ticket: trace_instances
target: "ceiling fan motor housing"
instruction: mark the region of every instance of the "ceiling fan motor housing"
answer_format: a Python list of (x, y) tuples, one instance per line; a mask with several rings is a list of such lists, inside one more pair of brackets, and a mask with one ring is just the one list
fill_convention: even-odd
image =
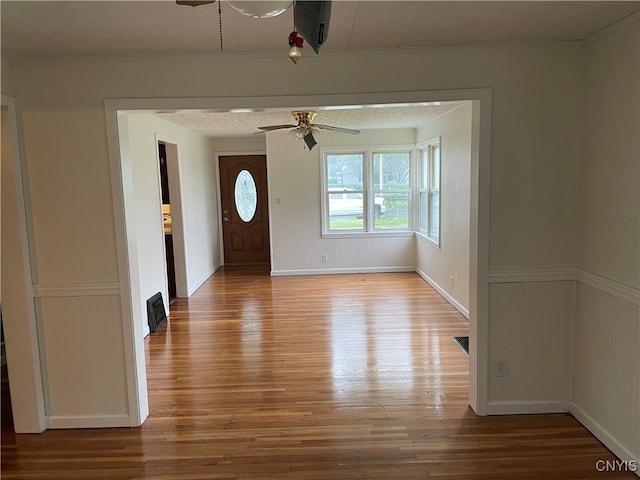
[(317, 114), (317, 111), (295, 111), (291, 113), (295, 119), (299, 124), (303, 125), (307, 125), (311, 123)]

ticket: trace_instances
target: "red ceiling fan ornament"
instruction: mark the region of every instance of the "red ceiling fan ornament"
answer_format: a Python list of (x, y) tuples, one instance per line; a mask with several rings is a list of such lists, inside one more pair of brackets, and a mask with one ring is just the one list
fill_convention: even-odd
[(302, 51), (304, 41), (302, 37), (298, 35), (298, 32), (294, 30), (290, 33), (289, 38), (289, 43), (290, 48), (289, 50), (288, 57), (295, 65), (303, 56), (303, 49)]

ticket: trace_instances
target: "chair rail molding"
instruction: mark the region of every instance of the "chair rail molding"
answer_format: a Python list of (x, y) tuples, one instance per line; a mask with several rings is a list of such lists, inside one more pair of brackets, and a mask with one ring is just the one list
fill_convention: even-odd
[(489, 270), (488, 279), (490, 283), (519, 283), (573, 281), (588, 286), (640, 307), (640, 289), (625, 284), (597, 274), (575, 267), (559, 267), (557, 268), (531, 269), (516, 269), (512, 270), (500, 269)]
[(48, 285), (32, 285), (33, 298), (68, 297), (91, 296), (107, 296), (120, 294), (120, 286), (119, 282), (100, 282), (98, 283), (86, 283), (70, 284)]

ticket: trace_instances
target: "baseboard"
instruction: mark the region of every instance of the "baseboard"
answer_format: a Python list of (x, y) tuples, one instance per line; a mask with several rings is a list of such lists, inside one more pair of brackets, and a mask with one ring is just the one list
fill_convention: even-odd
[(415, 269), (416, 273), (432, 287), (466, 318), (469, 319), (469, 310), (461, 304), (453, 297), (447, 292), (436, 282), (427, 275), (426, 273), (419, 269)]
[(632, 453), (611, 434), (583, 410), (572, 401), (570, 404), (570, 413), (602, 443), (621, 460), (631, 463), (639, 466), (634, 473), (640, 477), (640, 458)]
[(197, 281), (195, 287), (191, 288), (188, 288), (187, 293), (188, 297), (191, 297), (209, 278), (223, 265), (219, 264), (216, 264), (213, 268), (208, 271), (201, 279)]
[(505, 415), (528, 414), (539, 414), (568, 413), (570, 410), (569, 402), (557, 401), (489, 401), (487, 407), (487, 415)]
[(131, 423), (128, 415), (87, 415), (83, 416), (53, 416), (45, 417), (45, 425), (47, 429), (61, 429), (84, 428), (102, 428), (125, 427), (130, 427)]
[(288, 270), (271, 270), (270, 276), (286, 276), (309, 275), (321, 275), (344, 274), (375, 273), (400, 273), (415, 272), (415, 268), (407, 266), (398, 266), (396, 267), (371, 267), (351, 268), (329, 269), (310, 269)]

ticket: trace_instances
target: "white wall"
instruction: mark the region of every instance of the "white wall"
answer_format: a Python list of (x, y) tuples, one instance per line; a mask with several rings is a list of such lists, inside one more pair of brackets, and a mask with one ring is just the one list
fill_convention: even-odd
[[(330, 132), (321, 132), (317, 146), (311, 151), (307, 150), (303, 142), (291, 139), (288, 132), (272, 132), (267, 135), (268, 173), (270, 204), (272, 275), (288, 274), (327, 273), (354, 271), (412, 271), (415, 266), (415, 247), (413, 235), (396, 235), (361, 238), (322, 238), (321, 201), (321, 152), (323, 147), (356, 147), (368, 148), (376, 146), (411, 145), (415, 144), (415, 129), (389, 130), (364, 131), (356, 136)], [(282, 199), (281, 205), (275, 205), (273, 200), (276, 196)], [(322, 254), (327, 254), (327, 262), (322, 261)]]
[[(108, 59), (83, 62), (12, 65), (11, 80), (24, 130), (26, 167), (29, 176), (34, 249), (39, 281), (45, 286), (65, 285), (70, 288), (57, 291), (67, 303), (77, 306), (73, 315), (60, 324), (62, 309), (43, 309), (39, 322), (64, 325), (56, 353), (80, 361), (108, 362), (112, 365), (106, 373), (112, 394), (130, 393), (122, 363), (122, 342), (106, 346), (100, 336), (89, 333), (80, 340), (92, 348), (79, 352), (73, 349), (81, 323), (94, 320), (82, 310), (90, 305), (79, 301), (77, 285), (92, 285), (105, 295), (119, 295), (116, 241), (104, 108), (104, 98), (230, 97), (341, 94), (346, 104), (351, 93), (398, 92), (486, 87), (492, 88), (491, 188), (489, 237), (490, 269), (530, 269), (577, 264), (576, 235), (575, 164), (581, 158), (582, 80), (582, 45), (569, 42), (560, 44), (476, 47), (449, 47), (352, 55), (319, 55), (294, 66), (282, 58), (208, 55), (145, 59)], [(79, 377), (75, 387), (69, 390), (76, 413), (92, 412), (97, 415), (104, 409), (94, 394), (102, 392), (89, 378)], [(116, 331), (122, 323), (121, 305), (94, 299), (93, 306), (108, 309), (108, 321)], [(513, 319), (510, 327), (516, 332), (527, 331), (527, 317)], [(49, 373), (48, 382), (55, 388), (65, 380), (63, 371)], [(540, 385), (532, 384), (527, 391), (519, 391), (521, 397), (534, 396)], [(281, 192), (283, 187), (273, 176), (271, 195)], [(284, 264), (276, 252), (276, 268), (289, 269), (298, 265)], [(499, 306), (505, 293), (496, 289), (492, 300)], [(540, 349), (530, 361), (536, 362), (547, 354)], [(292, 72), (305, 82), (290, 82)], [(523, 365), (524, 357), (514, 359), (513, 365)], [(287, 220), (274, 213), (274, 222)], [(315, 243), (314, 258), (321, 252)], [(305, 212), (293, 211), (294, 216), (301, 217)], [(130, 413), (121, 405), (117, 412)]]
[(250, 137), (215, 138), (211, 140), (217, 154), (218, 153), (243, 152), (261, 152), (266, 153), (266, 139), (265, 135), (254, 135)]
[[(490, 413), (563, 412), (569, 409), (571, 377), (571, 345), (575, 282), (571, 281), (556, 282), (509, 282), (492, 284), (489, 291), (490, 319), (489, 333), (490, 351), (489, 403)], [(507, 360), (507, 376), (498, 378), (493, 370), (496, 360)]]
[(573, 413), (592, 429), (606, 445), (622, 458), (640, 460), (640, 293), (640, 158), (639, 135), (640, 130), (639, 93), (640, 77), (639, 17), (637, 13), (620, 24), (603, 32), (585, 46), (584, 87), (584, 155), (578, 172), (580, 183), (579, 263), (581, 280), (578, 287), (574, 347)]
[[(155, 124), (157, 132), (177, 140), (178, 148), (179, 182), (180, 182), (182, 219), (184, 234), (184, 244), (186, 271), (186, 295), (190, 296), (210, 277), (219, 266), (220, 248), (218, 232), (219, 218), (217, 203), (218, 190), (215, 165), (215, 151), (212, 142), (200, 134), (161, 121)], [(173, 179), (169, 171), (170, 183)]]
[(13, 95), (13, 89), (12, 91), (10, 72), (10, 67), (4, 63), (0, 64), (0, 82), (1, 90), (2, 94), (7, 95)]
[(441, 212), (440, 245), (436, 246), (418, 235), (416, 244), (418, 273), (425, 277), (462, 312), (468, 317), (469, 303), (469, 258), (470, 236), (470, 184), (472, 121), (472, 102), (468, 102), (419, 128), (417, 132), (417, 143), (428, 141), (440, 136), (441, 142)]
[[(165, 256), (164, 236), (162, 218), (159, 169), (154, 124), (153, 119), (144, 115), (130, 115), (128, 121), (132, 172), (134, 189), (136, 228), (136, 238), (138, 246), (138, 260), (140, 280), (140, 303), (146, 309), (146, 301), (157, 292), (161, 292), (164, 300), (166, 310), (168, 315), (168, 287)], [(143, 320), (143, 329), (145, 336), (149, 333), (146, 311), (140, 313)]]
[[(176, 253), (176, 276), (182, 276), (178, 296), (189, 296), (217, 269), (219, 256), (217, 197), (217, 181), (215, 173), (214, 153), (211, 141), (199, 134), (148, 115), (130, 114), (128, 119), (129, 129), (129, 140), (134, 188), (135, 208), (141, 295), (142, 304), (146, 307), (146, 300), (158, 291), (162, 292), (168, 311), (168, 287), (166, 273), (165, 250), (161, 206), (160, 181), (157, 146), (158, 135), (177, 145), (177, 165), (170, 165), (176, 159), (168, 158), (170, 185), (172, 196), (171, 200), (174, 219), (174, 242)], [(145, 322), (144, 329), (148, 333), (148, 326)], [(146, 322), (146, 311), (143, 316)]]

